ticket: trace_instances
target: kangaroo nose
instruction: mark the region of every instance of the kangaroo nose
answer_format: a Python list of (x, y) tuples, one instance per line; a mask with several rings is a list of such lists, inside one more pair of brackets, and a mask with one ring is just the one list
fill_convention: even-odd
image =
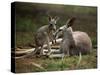
[(52, 26), (54, 24), (49, 24)]
[(54, 27), (55, 32), (56, 31), (56, 27)]

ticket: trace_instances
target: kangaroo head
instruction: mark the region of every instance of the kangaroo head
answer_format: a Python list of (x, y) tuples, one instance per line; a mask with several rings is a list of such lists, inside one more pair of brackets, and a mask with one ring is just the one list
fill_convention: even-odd
[(76, 18), (75, 17), (71, 17), (73, 18), (68, 19), (65, 25), (59, 28), (60, 32), (61, 31), (65, 30), (65, 28), (73, 27), (72, 26)]
[(56, 29), (56, 24), (59, 18), (57, 17), (52, 18), (50, 15), (49, 20), (49, 27), (50, 29), (55, 31)]
[(69, 31), (72, 31), (71, 25), (72, 26), (76, 18), (75, 17), (71, 17), (73, 18), (68, 19), (66, 23), (66, 24), (61, 27), (56, 31), (55, 36), (58, 38), (66, 29), (69, 33)]

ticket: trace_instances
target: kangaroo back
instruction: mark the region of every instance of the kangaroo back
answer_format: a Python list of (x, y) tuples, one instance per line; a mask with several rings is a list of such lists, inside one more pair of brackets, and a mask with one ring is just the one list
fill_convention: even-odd
[(82, 54), (86, 54), (90, 53), (90, 52), (92, 49), (92, 43), (90, 38), (87, 33), (79, 31), (75, 31), (74, 33), (73, 31), (73, 37), (75, 42), (76, 48), (76, 53), (81, 52)]

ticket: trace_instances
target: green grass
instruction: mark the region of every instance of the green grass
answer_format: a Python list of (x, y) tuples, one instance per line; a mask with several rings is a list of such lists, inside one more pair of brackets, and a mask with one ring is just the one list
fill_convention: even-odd
[(93, 47), (97, 47), (97, 37), (92, 37), (91, 41), (92, 40)]
[(32, 44), (33, 46), (34, 42), (34, 33), (32, 32), (17, 32), (16, 35), (17, 35), (16, 38), (16, 47), (26, 48), (30, 48), (30, 44)]
[[(43, 57), (39, 58), (30, 58), (32, 59), (28, 58), (20, 59), (16, 60), (16, 72), (42, 72), (46, 71), (44, 72), (49, 71), (63, 71), (72, 70), (87, 69), (93, 69), (97, 68), (97, 50), (95, 49), (93, 49), (91, 53), (87, 55), (82, 55), (82, 59), (79, 65), (77, 67), (78, 59), (79, 61), (79, 56), (64, 57), (63, 61), (61, 58), (41, 58)], [(44, 69), (37, 68), (37, 67), (29, 63), (32, 62), (33, 62), (38, 64), (44, 68)]]

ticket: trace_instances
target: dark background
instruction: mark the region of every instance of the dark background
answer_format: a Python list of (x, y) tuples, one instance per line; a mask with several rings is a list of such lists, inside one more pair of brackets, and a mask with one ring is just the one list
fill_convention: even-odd
[(54, 17), (57, 16), (60, 18), (57, 23), (57, 28), (58, 28), (66, 23), (67, 20), (72, 17), (76, 17), (76, 20), (73, 26), (73, 30), (76, 31), (83, 31), (88, 33), (92, 40), (93, 45), (96, 45), (97, 43), (97, 7), (82, 6), (66, 5), (49, 4), (29, 3), (20, 2), (16, 2), (15, 4), (16, 12), (15, 14), (16, 18), (16, 46), (19, 47), (29, 47), (29, 44), (34, 44), (34, 34), (37, 30), (39, 28), (44, 25), (47, 25), (48, 23), (48, 15), (50, 15)]

